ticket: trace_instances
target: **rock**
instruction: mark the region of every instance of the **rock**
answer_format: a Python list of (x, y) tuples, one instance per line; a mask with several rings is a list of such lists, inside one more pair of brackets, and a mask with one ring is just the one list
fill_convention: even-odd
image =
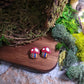
[(1, 62), (0, 67), (0, 75), (6, 72), (10, 66), (10, 64), (9, 63)]
[(35, 73), (24, 70), (20, 68), (10, 67), (5, 73), (0, 76), (0, 84), (75, 84), (73, 82), (69, 81), (64, 81), (63, 79), (59, 79), (59, 77), (65, 72), (63, 71), (59, 71), (58, 65), (56, 68), (49, 72), (44, 74), (40, 73)]

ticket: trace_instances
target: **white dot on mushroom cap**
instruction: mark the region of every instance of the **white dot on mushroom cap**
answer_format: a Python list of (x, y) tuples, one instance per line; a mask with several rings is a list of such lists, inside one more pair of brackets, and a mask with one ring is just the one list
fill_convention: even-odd
[(30, 50), (33, 51), (35, 49)]
[(47, 51), (50, 51), (49, 48), (46, 48)]
[(42, 49), (45, 50), (45, 48)]
[(38, 49), (36, 47), (35, 50), (36, 51), (38, 52)]

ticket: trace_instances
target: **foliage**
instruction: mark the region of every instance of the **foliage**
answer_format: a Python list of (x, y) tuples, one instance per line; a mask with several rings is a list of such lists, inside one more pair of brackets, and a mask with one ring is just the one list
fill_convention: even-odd
[[(78, 26), (79, 26), (79, 23), (78, 23), (78, 18), (75, 16), (75, 14), (74, 14), (76, 12), (76, 10), (72, 9), (72, 7), (68, 3), (64, 9), (63, 13), (62, 13), (62, 16), (58, 18), (58, 20), (56, 21), (56, 25), (58, 22), (59, 24), (63, 24), (66, 28), (72, 34), (78, 32), (78, 28), (79, 28)], [(76, 18), (75, 17), (76, 17)], [(77, 18), (77, 19), (76, 18)]]
[(59, 43), (56, 45), (56, 50), (60, 50), (62, 48), (63, 44)]
[(84, 61), (84, 34), (82, 32), (78, 34), (74, 34), (72, 35), (76, 38), (76, 42), (75, 42), (78, 48), (77, 56), (78, 56), (81, 61)]
[(77, 62), (78, 62), (77, 56), (75, 56), (75, 55), (77, 51), (77, 47), (75, 45), (75, 40), (72, 35), (68, 32), (67, 31), (65, 27), (61, 24), (59, 24), (55, 25), (55, 26), (52, 30), (52, 36), (53, 36), (55, 40), (59, 40), (60, 42), (65, 44), (67, 48), (67, 52), (66, 57), (64, 60), (64, 62), (63, 67), (66, 68), (67, 68), (73, 64)]
[(8, 40), (3, 36), (0, 38), (0, 47), (4, 45), (9, 45), (10, 44)]
[(62, 70), (63, 66), (63, 60), (65, 59), (66, 55), (66, 50), (63, 50), (59, 55), (59, 61), (58, 59), (60, 70)]
[(64, 58), (64, 62), (63, 66), (64, 68), (68, 68), (74, 64), (78, 62), (78, 58), (77, 57), (72, 50), (68, 50), (70, 51), (67, 51), (67, 54), (65, 60)]
[[(79, 19), (75, 19), (74, 14), (72, 14), (76, 11), (74, 10), (68, 5), (67, 4), (66, 8), (65, 8), (63, 13), (61, 17), (56, 21), (56, 25), (55, 26), (52, 30), (52, 35), (56, 41), (57, 40), (61, 42), (62, 43), (61, 44), (59, 44), (55, 47), (58, 49), (62, 48), (63, 44), (62, 44), (63, 42), (67, 47), (69, 49), (65, 49), (67, 50), (65, 55), (65, 51), (61, 52), (59, 56), (60, 56), (58, 62), (59, 60), (59, 63), (60, 69), (64, 69), (63, 68), (67, 70), (66, 74), (69, 78), (69, 79), (73, 80), (74, 79), (78, 81), (78, 84), (84, 84), (84, 76), (83, 78), (84, 74), (84, 65), (82, 66), (83, 65), (79, 65), (73, 66), (73, 65), (78, 63), (79, 61), (78, 56), (83, 62), (84, 60), (84, 43), (83, 45), (84, 41), (84, 37), (83, 33), (81, 33), (77, 34), (79, 27), (78, 28), (79, 24), (77, 21)], [(79, 49), (78, 52), (77, 51), (77, 49)], [(71, 35), (72, 33), (73, 35), (73, 36)], [(77, 57), (76, 54), (76, 52), (77, 53)], [(74, 33), (76, 34), (73, 34)]]
[(60, 42), (65, 44), (68, 50), (69, 49), (71, 49), (75, 54), (77, 51), (77, 49), (75, 45), (75, 40), (72, 35), (68, 32), (67, 31), (65, 27), (61, 24), (56, 24), (54, 28), (52, 30), (52, 35), (54, 39), (60, 41)]
[[(61, 16), (64, 9), (66, 5), (68, 3), (68, 0), (57, 0), (57, 1), (55, 1), (55, 3), (53, 3), (53, 8), (52, 8), (54, 11), (51, 11), (51, 16), (48, 19), (50, 19), (48, 20), (48, 25), (50, 28), (53, 27), (53, 25), (54, 25), (56, 21), (59, 18), (59, 16)], [(54, 1), (54, 0), (53, 0)], [(50, 15), (50, 14), (49, 15)], [(49, 20), (50, 20), (50, 21)]]
[(78, 81), (78, 84), (84, 84), (84, 64), (80, 64), (73, 66), (69, 67), (66, 73), (66, 74), (69, 78), (69, 79)]
[(64, 47), (68, 50), (68, 47), (63, 43), (58, 43), (56, 46), (56, 50), (60, 50), (63, 46)]

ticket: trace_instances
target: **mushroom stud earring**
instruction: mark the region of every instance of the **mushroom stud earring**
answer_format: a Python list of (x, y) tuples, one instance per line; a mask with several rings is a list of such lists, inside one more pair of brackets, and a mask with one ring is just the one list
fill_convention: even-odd
[(31, 49), (30, 53), (30, 57), (33, 58), (37, 58), (37, 55), (41, 53), (40, 52), (38, 48), (35, 47)]
[(47, 55), (51, 53), (51, 49), (50, 51), (49, 47), (43, 47), (41, 51), (42, 51), (42, 56), (43, 58), (47, 58)]

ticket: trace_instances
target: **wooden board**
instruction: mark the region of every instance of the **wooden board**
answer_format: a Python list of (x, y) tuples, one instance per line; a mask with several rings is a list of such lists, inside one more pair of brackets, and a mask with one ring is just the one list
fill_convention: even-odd
[[(2, 60), (13, 63), (25, 66), (29, 68), (37, 70), (41, 72), (47, 72), (53, 69), (56, 65), (58, 58), (59, 51), (55, 51), (55, 46), (57, 43), (57, 42), (50, 38), (48, 38), (44, 37), (40, 39), (30, 44), (29, 44), (22, 46), (12, 47), (8, 46), (2, 47), (0, 49), (0, 60)], [(46, 58), (48, 59), (43, 58), (39, 55), (37, 59), (31, 59), (29, 58), (29, 54), (28, 54), (31, 48), (36, 47), (40, 49), (41, 50), (44, 46), (48, 46), (51, 50), (51, 54)]]

